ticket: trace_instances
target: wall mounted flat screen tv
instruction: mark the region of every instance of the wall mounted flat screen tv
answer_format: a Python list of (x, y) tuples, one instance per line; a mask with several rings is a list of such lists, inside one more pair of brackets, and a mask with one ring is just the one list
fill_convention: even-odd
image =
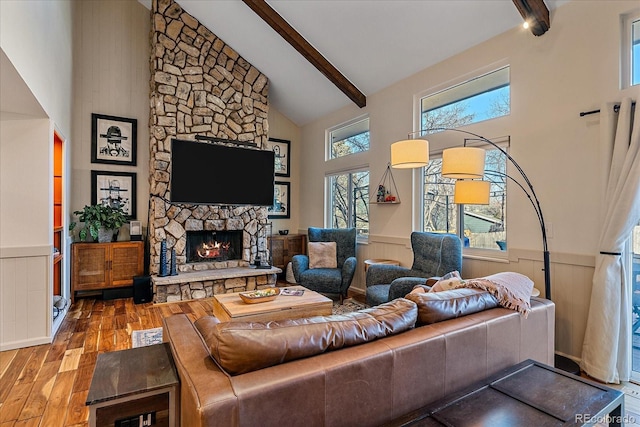
[(274, 151), (234, 147), (204, 142), (172, 139), (170, 195), (171, 202), (188, 204), (225, 205), (243, 205), (272, 206), (274, 199)]

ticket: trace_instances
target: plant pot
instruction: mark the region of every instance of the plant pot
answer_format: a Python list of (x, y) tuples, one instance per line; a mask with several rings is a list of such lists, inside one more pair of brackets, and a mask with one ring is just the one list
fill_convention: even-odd
[(110, 229), (105, 229), (104, 227), (100, 227), (98, 230), (98, 242), (100, 243), (104, 243), (111, 242), (113, 238), (113, 234), (114, 230)]

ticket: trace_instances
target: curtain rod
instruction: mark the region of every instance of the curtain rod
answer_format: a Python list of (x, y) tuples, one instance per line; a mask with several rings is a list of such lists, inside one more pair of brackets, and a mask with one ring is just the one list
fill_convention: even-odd
[[(596, 109), (598, 110), (594, 110), (586, 112), (580, 112), (580, 117), (581, 117), (592, 114), (599, 113), (600, 113), (600, 109)], [(617, 104), (613, 106), (614, 113), (615, 112), (619, 112), (620, 106), (621, 105)], [(632, 101), (632, 106), (635, 106), (636, 104), (635, 100), (633, 103)]]

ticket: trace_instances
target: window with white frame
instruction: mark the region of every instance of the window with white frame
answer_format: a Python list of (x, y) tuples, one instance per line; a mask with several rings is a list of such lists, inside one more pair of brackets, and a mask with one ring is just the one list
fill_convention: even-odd
[(508, 65), (499, 69), (469, 80), (465, 82), (424, 97), (420, 99), (421, 129), (429, 129), (441, 127), (453, 128), (510, 114), (510, 69)]
[(357, 238), (364, 238), (368, 237), (369, 229), (369, 170), (356, 170), (332, 174), (327, 177), (329, 216), (328, 226), (332, 228), (345, 228), (356, 227)]
[(352, 154), (369, 150), (369, 117), (354, 120), (354, 121), (338, 126), (328, 131), (328, 159), (334, 159)]
[(640, 84), (640, 10), (633, 13), (622, 16), (623, 35), (622, 42), (622, 70), (621, 75), (623, 88)]
[[(465, 247), (483, 249), (506, 250), (506, 204), (507, 200), (506, 169), (508, 142), (494, 140), (499, 147), (477, 145), (478, 141), (469, 141), (468, 145), (477, 146), (486, 150), (485, 169), (485, 180), (491, 181), (490, 192), (490, 201), (488, 205), (457, 205), (453, 203), (454, 188), (455, 180), (441, 177), (442, 162), (441, 151), (433, 150), (430, 154), (430, 162), (424, 169), (421, 213), (422, 227), (424, 231), (458, 234)], [(423, 97), (419, 99), (421, 129), (454, 128), (510, 114), (510, 81), (509, 66), (505, 66), (451, 87)], [(438, 131), (428, 131), (425, 133), (433, 133)]]

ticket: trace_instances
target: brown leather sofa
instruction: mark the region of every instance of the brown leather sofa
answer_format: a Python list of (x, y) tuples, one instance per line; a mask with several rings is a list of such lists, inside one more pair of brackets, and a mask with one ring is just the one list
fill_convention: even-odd
[[(180, 380), (180, 418), (182, 427), (210, 426), (377, 426), (419, 408), (523, 360), (533, 359), (552, 366), (554, 357), (554, 329), (555, 307), (550, 300), (531, 298), (531, 311), (527, 318), (514, 311), (503, 308), (494, 308), (431, 324), (420, 326), (372, 341), (231, 376), (210, 355), (210, 337), (205, 339), (185, 314), (164, 318), (164, 339), (170, 343)], [(199, 325), (200, 329), (214, 327), (217, 322), (203, 320), (208, 326)]]

